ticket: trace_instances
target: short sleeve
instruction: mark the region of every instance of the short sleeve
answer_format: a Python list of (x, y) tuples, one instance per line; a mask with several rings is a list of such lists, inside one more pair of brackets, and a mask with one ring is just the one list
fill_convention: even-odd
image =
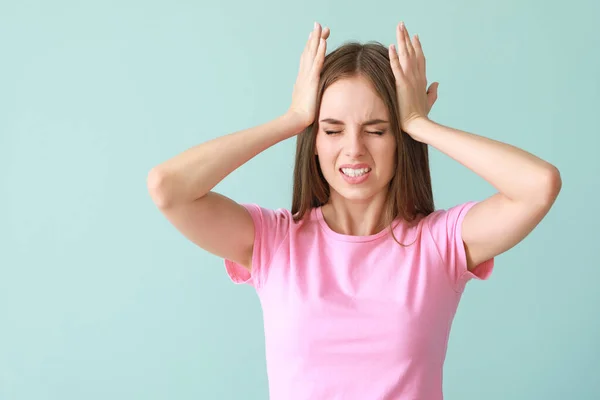
[(463, 291), (468, 281), (472, 279), (487, 280), (490, 276), (493, 270), (495, 260), (492, 258), (483, 262), (474, 268), (472, 272), (467, 269), (467, 263), (466, 252), (462, 236), (462, 224), (467, 212), (478, 202), (474, 201), (470, 201), (453, 207), (446, 210), (437, 210), (426, 218), (427, 221), (426, 226), (430, 233), (439, 254), (448, 273), (455, 290), (459, 292)]
[(237, 284), (248, 284), (256, 288), (260, 288), (266, 279), (270, 262), (274, 253), (279, 247), (288, 233), (291, 216), (289, 212), (284, 209), (272, 210), (261, 207), (255, 204), (241, 204), (251, 215), (255, 230), (253, 246), (252, 263), (252, 274), (243, 266), (229, 259), (224, 259), (225, 269), (230, 279)]

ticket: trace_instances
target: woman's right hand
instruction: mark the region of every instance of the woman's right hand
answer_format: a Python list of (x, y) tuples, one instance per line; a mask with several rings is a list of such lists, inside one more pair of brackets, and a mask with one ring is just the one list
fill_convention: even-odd
[(315, 26), (309, 37), (301, 57), (298, 75), (294, 87), (292, 98), (292, 103), (288, 111), (291, 114), (306, 127), (310, 126), (314, 121), (316, 111), (317, 95), (320, 75), (326, 52), (326, 42), (331, 30), (327, 27), (322, 29), (320, 24), (315, 21)]

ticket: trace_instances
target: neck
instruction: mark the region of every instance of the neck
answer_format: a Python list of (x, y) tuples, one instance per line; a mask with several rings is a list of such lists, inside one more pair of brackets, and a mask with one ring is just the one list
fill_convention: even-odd
[(367, 236), (376, 234), (385, 228), (384, 220), (384, 209), (386, 200), (385, 193), (368, 200), (352, 200), (343, 198), (336, 194), (332, 193), (328, 202), (322, 206), (322, 210), (325, 221), (332, 230), (341, 234), (356, 236)]

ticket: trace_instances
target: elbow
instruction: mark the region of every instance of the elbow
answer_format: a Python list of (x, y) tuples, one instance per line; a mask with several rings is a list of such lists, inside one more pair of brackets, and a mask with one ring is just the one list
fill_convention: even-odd
[(149, 172), (147, 176), (147, 188), (150, 196), (152, 200), (156, 206), (162, 209), (169, 207), (171, 201), (168, 195), (168, 190), (166, 190), (166, 175), (163, 171), (156, 167), (153, 167)]
[(556, 199), (562, 188), (562, 180), (560, 172), (554, 165), (549, 170), (547, 181), (548, 190), (549, 192), (548, 194), (552, 201)]
[(552, 205), (555, 201), (559, 194), (562, 188), (562, 180), (560, 172), (555, 166), (551, 165), (547, 168), (546, 168), (542, 179), (540, 179), (541, 184), (541, 188), (538, 192), (540, 196), (542, 202), (547, 205)]

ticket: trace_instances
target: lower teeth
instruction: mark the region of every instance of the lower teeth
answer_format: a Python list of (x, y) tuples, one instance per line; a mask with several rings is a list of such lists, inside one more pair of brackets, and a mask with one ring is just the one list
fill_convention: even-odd
[(348, 176), (349, 177), (360, 177), (365, 175), (366, 173), (354, 175), (349, 175), (344, 173), (344, 175)]

